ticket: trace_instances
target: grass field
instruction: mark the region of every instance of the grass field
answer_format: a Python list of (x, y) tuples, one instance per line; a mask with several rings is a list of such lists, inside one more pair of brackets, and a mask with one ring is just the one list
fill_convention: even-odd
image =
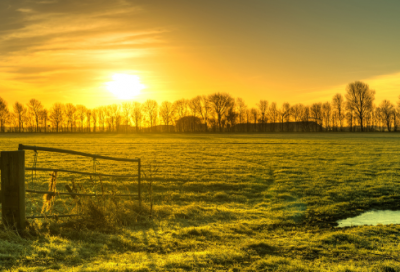
[[(132, 216), (128, 209), (137, 210), (136, 201), (126, 199), (114, 205), (109, 201), (103, 208), (126, 216), (124, 224), (113, 225), (114, 217), (103, 218), (98, 224), (82, 225), (78, 219), (62, 220), (31, 220), (31, 230), (21, 234), (17, 234), (3, 227), (0, 231), (0, 266), (6, 271), (191, 271), (400, 271), (400, 225), (335, 228), (335, 221), (373, 209), (400, 209), (400, 134), (391, 133), (341, 134), (324, 134), (180, 135), (0, 135), (0, 151), (17, 150), (19, 144), (54, 147), (125, 158), (142, 158), (146, 175), (143, 195), (147, 211), (140, 216)], [(39, 152), (36, 167), (53, 167), (84, 171), (93, 171), (93, 161), (87, 158)], [(136, 169), (133, 164), (99, 161), (95, 168), (98, 172), (120, 174), (135, 173)], [(62, 192), (64, 184), (70, 184), (73, 178), (88, 191), (99, 191), (99, 182), (73, 175), (59, 173), (57, 188)], [(113, 179), (102, 179), (109, 192), (136, 192), (136, 182)], [(37, 173), (35, 178), (29, 170), (26, 175), (27, 187), (47, 190), (49, 173)], [(27, 194), (27, 215), (39, 214), (42, 204), (41, 199)], [(70, 211), (75, 204), (70, 197), (56, 198), (55, 207), (61, 212)], [(26, 150), (26, 167), (33, 166), (33, 152)], [(152, 184), (153, 214), (149, 215), (150, 197), (150, 176)]]

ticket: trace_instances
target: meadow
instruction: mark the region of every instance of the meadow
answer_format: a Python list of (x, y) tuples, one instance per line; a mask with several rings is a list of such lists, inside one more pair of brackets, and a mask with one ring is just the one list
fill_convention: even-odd
[[(0, 151), (17, 150), (19, 144), (53, 147), (124, 158), (141, 158), (144, 166), (143, 195), (144, 203), (143, 212), (137, 209), (137, 200), (126, 198), (117, 203), (103, 203), (103, 209), (121, 213), (123, 218), (117, 218), (110, 214), (86, 225), (78, 218), (51, 220), (34, 219), (26, 232), (16, 233), (4, 226), (0, 228), (0, 268), (5, 271), (400, 271), (400, 225), (385, 225), (336, 228), (336, 220), (353, 216), (372, 209), (400, 210), (400, 133), (315, 133), (311, 134), (192, 134), (93, 135), (0, 134)], [(93, 161), (88, 158), (44, 152), (38, 152), (36, 167), (53, 167), (83, 171), (93, 171)], [(88, 191), (99, 192), (100, 183), (78, 175), (59, 173), (56, 188), (62, 192), (64, 184), (78, 183)], [(96, 172), (119, 174), (135, 173), (137, 167), (132, 164), (101, 160), (96, 163)], [(138, 189), (134, 180), (102, 179), (108, 192), (134, 192)], [(27, 188), (47, 190), (49, 173), (26, 171)], [(43, 202), (40, 197), (27, 195), (27, 216), (39, 213)], [(60, 212), (72, 211), (75, 202), (69, 197), (57, 197), (54, 206)], [(32, 167), (34, 160), (33, 151), (26, 151), (26, 167)]]

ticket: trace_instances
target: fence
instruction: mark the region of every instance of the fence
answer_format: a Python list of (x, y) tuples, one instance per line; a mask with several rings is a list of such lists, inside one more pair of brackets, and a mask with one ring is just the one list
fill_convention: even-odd
[[(14, 225), (19, 229), (24, 229), (25, 225), (26, 219), (39, 218), (43, 218), (48, 216), (34, 216), (26, 217), (25, 212), (25, 197), (26, 193), (37, 194), (47, 194), (48, 196), (63, 195), (70, 195), (74, 197), (79, 196), (100, 196), (96, 194), (76, 193), (69, 189), (68, 185), (66, 185), (68, 192), (56, 192), (54, 187), (54, 191), (46, 191), (25, 189), (25, 170), (29, 170), (49, 172), (60, 172), (71, 173), (90, 176), (104, 176), (122, 178), (126, 178), (137, 177), (138, 183), (138, 196), (139, 207), (141, 207), (141, 159), (133, 159), (119, 158), (104, 156), (68, 150), (34, 146), (29, 146), (20, 144), (17, 151), (2, 151), (0, 159), (1, 179), (0, 204), (2, 202), (2, 221), (10, 225)], [(94, 161), (98, 159), (117, 161), (131, 162), (137, 163), (138, 171), (137, 175), (114, 175), (92, 172), (83, 172), (64, 169), (38, 168), (34, 167), (30, 168), (25, 167), (25, 150), (53, 152), (80, 156), (91, 157)], [(103, 194), (101, 196), (137, 196), (132, 194)], [(69, 215), (56, 216), (59, 217), (70, 216), (74, 216), (77, 214)]]

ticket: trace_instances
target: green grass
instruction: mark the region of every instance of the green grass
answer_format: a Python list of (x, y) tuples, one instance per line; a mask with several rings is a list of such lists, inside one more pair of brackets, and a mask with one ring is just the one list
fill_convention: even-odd
[[(55, 147), (118, 157), (142, 158), (145, 174), (143, 198), (149, 209), (149, 178), (151, 174), (154, 205), (152, 217), (148, 211), (139, 216), (135, 201), (124, 198), (117, 203), (94, 201), (106, 214), (106, 218), (83, 223), (79, 219), (65, 220), (34, 220), (29, 232), (18, 234), (6, 229), (0, 230), (0, 266), (6, 271), (49, 271), (53, 270), (94, 271), (400, 271), (400, 225), (378, 226), (365, 226), (339, 229), (333, 224), (336, 220), (354, 216), (371, 209), (400, 209), (400, 134), (388, 133), (344, 134), (324, 134), (218, 135), (31, 135), (0, 135), (0, 150), (17, 150), (19, 144)], [(87, 158), (39, 152), (37, 166), (89, 171), (93, 171), (93, 161)], [(87, 191), (100, 192), (100, 180), (91, 181), (86, 177), (59, 173), (57, 188), (60, 192), (73, 179)], [(121, 174), (136, 173), (136, 165), (100, 160), (96, 167), (98, 172)], [(103, 184), (108, 192), (136, 192), (137, 186), (135, 181), (102, 178)], [(49, 173), (36, 173), (33, 178), (31, 171), (26, 171), (26, 187), (47, 190)], [(70, 212), (76, 204), (70, 197), (57, 197), (54, 208), (61, 213)], [(27, 194), (27, 215), (39, 213), (43, 203), (42, 198)], [(33, 164), (33, 152), (26, 151), (28, 168)]]

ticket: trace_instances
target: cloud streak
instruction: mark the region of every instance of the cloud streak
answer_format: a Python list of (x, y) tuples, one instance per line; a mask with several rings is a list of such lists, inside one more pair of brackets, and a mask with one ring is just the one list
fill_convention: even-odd
[[(95, 87), (99, 88), (105, 73), (111, 69), (121, 70), (129, 66), (133, 70), (137, 69), (139, 59), (155, 53), (166, 44), (163, 36), (168, 30), (152, 24), (138, 23), (136, 19), (146, 12), (141, 8), (123, 1), (69, 1), (22, 1), (3, 3), (1, 7), (7, 10), (7, 16), (0, 18), (0, 53), (2, 57), (0, 68), (1, 79), (0, 84), (5, 92), (15, 90), (16, 86), (23, 86), (30, 89), (41, 89), (43, 93), (55, 91), (67, 86), (75, 90), (89, 89)], [(46, 100), (44, 96), (37, 98)]]

